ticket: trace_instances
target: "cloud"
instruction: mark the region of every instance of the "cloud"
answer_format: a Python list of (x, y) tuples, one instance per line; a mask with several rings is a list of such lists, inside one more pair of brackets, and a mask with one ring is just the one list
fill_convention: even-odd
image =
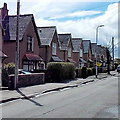
[(69, 17), (69, 18), (72, 17), (82, 17), (86, 16), (99, 14), (103, 12), (100, 11), (79, 11), (71, 13), (60, 15), (54, 16), (49, 19), (55, 19)]
[[(117, 17), (118, 9), (118, 3), (113, 3), (115, 4), (110, 4), (107, 9), (103, 14), (93, 18), (89, 18), (89, 17), (77, 20), (74, 20), (70, 19), (66, 21), (49, 20), (45, 20), (41, 18), (42, 19), (37, 19), (36, 22), (38, 26), (46, 26), (53, 25), (57, 26), (58, 33), (63, 33), (68, 32), (72, 33), (72, 36), (75, 37), (80, 37), (84, 39), (89, 39), (93, 42), (96, 42), (96, 37), (95, 39), (96, 33), (96, 27), (101, 24), (104, 24), (105, 26), (101, 28), (99, 28), (99, 39), (98, 43), (103, 45), (109, 42), (110, 41), (112, 36), (115, 37), (115, 43), (119, 42), (118, 41), (118, 37), (117, 39), (118, 33), (117, 35), (118, 31), (117, 29), (118, 23), (118, 15)], [(76, 16), (78, 15), (77, 12), (73, 12), (76, 14), (70, 13), (72, 14), (68, 14), (65, 16)], [(86, 13), (88, 12), (83, 12)]]
[[(119, 43), (118, 42), (118, 3), (116, 3), (110, 4), (104, 12), (99, 10), (100, 11), (92, 10), (84, 10), (86, 9), (81, 10), (81, 9), (84, 5), (87, 6), (87, 4), (88, 0), (63, 0), (29, 0), (23, 1), (25, 0), (21, 0), (21, 11), (20, 9), (21, 14), (27, 14), (31, 13), (34, 15), (35, 19), (35, 21), (38, 27), (41, 26), (56, 26), (57, 28), (58, 33), (67, 33), (65, 32), (71, 33), (73, 37), (80, 37), (84, 39), (89, 39), (93, 42), (96, 42), (96, 27), (101, 24), (104, 24), (105, 26), (101, 28), (99, 28), (98, 41), (98, 43), (103, 45), (109, 43), (109, 41), (111, 41), (112, 36), (115, 37), (115, 44)], [(13, 3), (9, 3), (12, 1), (10, 0), (1, 0), (1, 3), (7, 2), (10, 14), (16, 13), (16, 11), (11, 7), (16, 6), (16, 0), (11, 0), (14, 1)], [(97, 2), (98, 0), (89, 0), (89, 2)], [(64, 19), (67, 18), (65, 21), (61, 21), (58, 19)], [(106, 2), (111, 2), (113, 1), (104, 0), (105, 3)], [(93, 17), (90, 16), (92, 15), (97, 15)], [(78, 17), (77, 19), (73, 19), (76, 17)], [(102, 0), (99, 0), (100, 3), (100, 1), (103, 2)], [(2, 3), (1, 8), (3, 5)], [(27, 2), (29, 3), (24, 3)], [(86, 16), (88, 17), (83, 17)]]
[[(119, 2), (119, 0), (103, 0), (105, 1), (101, 0), (57, 0), (58, 3), (59, 2), (60, 4), (60, 2), (64, 3), (63, 2), (69, 3), (72, 2), (70, 3), (77, 2)], [(31, 3), (30, 2), (32, 3), (35, 2), (41, 2), (42, 4), (43, 0), (25, 0), (26, 3), (27, 2)], [(16, 2), (16, 0), (2, 0), (0, 1), (9, 2)], [(56, 0), (44, 0), (44, 2), (50, 2), (48, 1), (52, 2), (50, 1), (56, 2), (57, 1)], [(20, 0), (22, 3), (24, 0)]]

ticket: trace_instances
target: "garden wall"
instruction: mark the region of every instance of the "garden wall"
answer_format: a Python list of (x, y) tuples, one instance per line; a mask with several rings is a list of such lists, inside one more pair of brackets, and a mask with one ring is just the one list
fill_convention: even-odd
[[(18, 79), (17, 88), (29, 86), (42, 84), (45, 83), (45, 74), (43, 73), (34, 73), (30, 74), (20, 74), (18, 75)], [(13, 89), (14, 87), (14, 74), (10, 75), (9, 76), (9, 80), (8, 85), (9, 89)]]

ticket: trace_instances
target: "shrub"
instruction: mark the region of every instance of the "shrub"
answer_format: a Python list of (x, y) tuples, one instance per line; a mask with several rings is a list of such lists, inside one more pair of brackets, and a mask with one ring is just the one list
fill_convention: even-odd
[(93, 68), (87, 68), (87, 76), (89, 76), (93, 75)]
[(87, 76), (87, 69), (84, 65), (84, 67), (82, 67), (82, 78), (84, 78), (84, 80)]
[(3, 86), (7, 87), (8, 85), (8, 79), (9, 79), (7, 71), (4, 69), (2, 69), (2, 86)]
[(76, 73), (76, 77), (78, 78), (81, 78), (82, 76), (82, 68), (77, 68), (75, 69)]
[(94, 76), (96, 73), (96, 68), (94, 67), (92, 68), (93, 74)]
[(8, 81), (9, 77), (7, 77), (11, 74), (14, 74), (15, 72), (15, 64), (13, 63), (7, 63), (9, 64), (5, 64), (3, 69), (2, 72), (2, 85), (4, 86), (8, 86)]
[(16, 73), (15, 72), (15, 64), (13, 63), (9, 63), (4, 65), (4, 69), (7, 71), (8, 75)]
[(73, 63), (65, 62), (51, 62), (47, 64), (47, 68), (48, 70), (52, 70), (53, 74), (52, 79), (54, 80), (52, 81), (57, 81), (58, 82), (62, 80), (69, 79), (74, 79), (75, 77), (75, 67)]

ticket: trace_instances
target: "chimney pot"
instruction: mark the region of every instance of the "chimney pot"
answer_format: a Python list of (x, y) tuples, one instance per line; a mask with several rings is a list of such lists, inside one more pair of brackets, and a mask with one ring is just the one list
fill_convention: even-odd
[(7, 3), (4, 3), (4, 7), (3, 8), (7, 10)]

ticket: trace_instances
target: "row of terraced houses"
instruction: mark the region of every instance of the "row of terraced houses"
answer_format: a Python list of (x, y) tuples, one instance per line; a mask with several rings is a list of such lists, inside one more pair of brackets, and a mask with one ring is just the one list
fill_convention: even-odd
[[(24, 15), (20, 15), (19, 26), (19, 34), (20, 48), (20, 52), (19, 57), (20, 55), (19, 64), (19, 68), (22, 69), (30, 71), (36, 70), (45, 69), (48, 62), (73, 62), (76, 67), (80, 68), (84, 66), (91, 67), (95, 66), (96, 57), (95, 54), (97, 48), (97, 59), (99, 63), (102, 63), (102, 66), (106, 67), (106, 62), (107, 60), (105, 47), (98, 45), (95, 43), (91, 43), (91, 41), (89, 40), (84, 40), (81, 38), (73, 38), (71, 34), (72, 33), (68, 33), (62, 34), (57, 33), (57, 29), (56, 26), (50, 26), (40, 27), (36, 26), (35, 20), (33, 14), (28, 14)], [(0, 50), (2, 57), (6, 58), (3, 62), (3, 64), (11, 63), (11, 62), (15, 63), (16, 40), (16, 24), (17, 16), (15, 15), (8, 15), (8, 11), (6, 2), (4, 5), (0, 10), (0, 18), (2, 22), (0, 27), (3, 34), (2, 40), (2, 49)]]

